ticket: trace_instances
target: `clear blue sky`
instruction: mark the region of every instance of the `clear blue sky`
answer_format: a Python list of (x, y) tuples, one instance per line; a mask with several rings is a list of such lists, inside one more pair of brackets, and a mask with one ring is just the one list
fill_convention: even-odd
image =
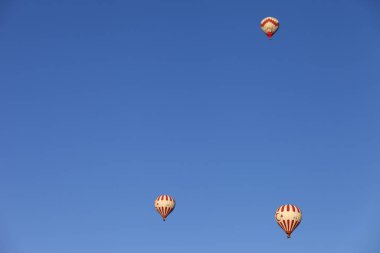
[[(1, 0), (0, 12), (0, 252), (11, 253), (172, 253), (234, 252), (333, 253), (377, 253), (380, 249), (380, 222), (378, 214), (380, 206), (380, 4), (373, 0), (340, 0), (330, 1), (294, 0), (250, 1), (192, 0), (131, 1), (81, 0)], [(297, 204), (303, 210), (303, 221), (289, 241), (275, 222), (274, 213), (278, 206), (287, 203)], [(165, 224), (154, 209), (153, 200), (161, 193), (174, 195), (178, 205)], [(267, 16), (277, 16), (282, 26), (270, 42), (259, 28), (260, 20)]]

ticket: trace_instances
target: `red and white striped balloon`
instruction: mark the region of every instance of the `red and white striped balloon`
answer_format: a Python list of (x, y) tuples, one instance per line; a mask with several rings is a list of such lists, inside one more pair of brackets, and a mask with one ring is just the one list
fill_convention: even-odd
[(175, 202), (174, 198), (168, 195), (161, 195), (157, 197), (155, 201), (155, 207), (157, 211), (162, 217), (164, 221), (165, 221), (168, 215), (174, 210), (175, 206)]
[(302, 214), (300, 208), (294, 205), (286, 204), (288, 205), (283, 205), (279, 207), (276, 211), (275, 216), (276, 221), (278, 224), (284, 231), (288, 236), (289, 239), (291, 235), (291, 234), (297, 227), (301, 222), (302, 218)]

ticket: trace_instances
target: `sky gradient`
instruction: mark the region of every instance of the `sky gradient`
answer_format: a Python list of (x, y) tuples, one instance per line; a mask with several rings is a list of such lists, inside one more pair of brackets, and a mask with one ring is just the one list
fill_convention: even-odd
[[(373, 0), (318, 1), (306, 0), (283, 1), (163, 0), (159, 1), (53, 0), (2, 0), (0, 9), (0, 252), (9, 253), (169, 253), (173, 252), (310, 253), (376, 253), (380, 251), (380, 221), (378, 217), (380, 206), (380, 4)], [(289, 203), (298, 205), (303, 210), (303, 220), (290, 240), (275, 222), (274, 213), (278, 206)], [(155, 209), (153, 203), (158, 194), (170, 194), (177, 200), (176, 208), (164, 224)], [(266, 15), (279, 18), (280, 28), (272, 40), (268, 40), (258, 24)]]

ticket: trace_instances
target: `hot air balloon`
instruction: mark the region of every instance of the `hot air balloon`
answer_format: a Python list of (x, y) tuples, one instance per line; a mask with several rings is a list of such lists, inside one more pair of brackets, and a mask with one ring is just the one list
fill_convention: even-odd
[(155, 207), (157, 211), (162, 217), (164, 221), (165, 221), (168, 215), (174, 210), (175, 206), (175, 202), (174, 198), (168, 195), (161, 195), (157, 197), (155, 201)]
[(284, 231), (287, 235), (288, 238), (290, 238), (291, 234), (297, 227), (301, 222), (302, 218), (302, 214), (300, 209), (297, 206), (288, 204), (287, 205), (283, 205), (279, 207), (276, 211), (275, 216), (276, 221), (278, 224)]
[(279, 23), (277, 19), (273, 17), (265, 17), (261, 22), (261, 28), (268, 37), (270, 40), (274, 34), (275, 34), (279, 27)]

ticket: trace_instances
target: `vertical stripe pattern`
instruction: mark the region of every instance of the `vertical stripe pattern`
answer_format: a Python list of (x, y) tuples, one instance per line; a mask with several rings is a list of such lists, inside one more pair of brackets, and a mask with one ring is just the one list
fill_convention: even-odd
[(154, 204), (157, 211), (160, 214), (164, 221), (165, 221), (168, 215), (174, 210), (175, 206), (175, 202), (174, 198), (168, 195), (161, 195), (157, 197)]
[(275, 213), (275, 217), (276, 221), (278, 224), (284, 231), (288, 236), (289, 239), (292, 233), (298, 226), (301, 222), (302, 218), (302, 214), (300, 209), (296, 206), (295, 205), (287, 204), (288, 205), (283, 205), (278, 208)]

